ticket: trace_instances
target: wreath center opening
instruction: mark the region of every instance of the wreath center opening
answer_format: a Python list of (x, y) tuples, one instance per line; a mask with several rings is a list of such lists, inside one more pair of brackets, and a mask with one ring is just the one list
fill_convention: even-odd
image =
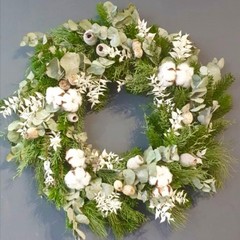
[(128, 93), (124, 88), (117, 94), (116, 88), (112, 88), (111, 93), (110, 99), (109, 103), (105, 107), (105, 108), (98, 112), (90, 112), (86, 115), (85, 122), (85, 130), (88, 136), (88, 141), (95, 147), (102, 150), (107, 149), (117, 153), (121, 153), (129, 150), (134, 147), (139, 147), (143, 149), (146, 149), (148, 145), (148, 141), (146, 136), (144, 133), (145, 126), (144, 115), (144, 111), (143, 106), (149, 103), (151, 101), (148, 97), (141, 95), (136, 95)]

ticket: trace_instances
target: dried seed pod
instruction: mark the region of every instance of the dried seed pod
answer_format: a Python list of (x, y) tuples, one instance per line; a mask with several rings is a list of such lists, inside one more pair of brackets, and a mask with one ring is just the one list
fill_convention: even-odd
[(109, 46), (103, 43), (99, 44), (98, 44), (96, 48), (96, 53), (101, 57), (105, 57), (109, 54), (110, 48)]
[(25, 138), (28, 139), (37, 139), (35, 138), (39, 137), (39, 135), (38, 130), (34, 127), (30, 127), (26, 132)]
[(59, 81), (59, 87), (65, 91), (66, 91), (70, 88), (70, 84), (67, 80), (63, 79)]
[(94, 34), (92, 30), (87, 30), (84, 34), (83, 36), (84, 42), (88, 45), (92, 46), (96, 44), (97, 40), (97, 38)]
[(133, 40), (132, 47), (134, 54), (135, 57), (137, 58), (141, 58), (143, 54), (143, 51), (141, 46), (141, 42), (140, 42), (137, 40)]
[(70, 113), (67, 115), (67, 119), (71, 122), (77, 122), (79, 119), (78, 115), (75, 113)]

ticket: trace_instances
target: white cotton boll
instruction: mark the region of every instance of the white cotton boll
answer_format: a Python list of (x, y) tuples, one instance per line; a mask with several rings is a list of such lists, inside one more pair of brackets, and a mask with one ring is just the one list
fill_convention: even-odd
[(162, 86), (164, 87), (168, 87), (173, 85), (175, 81), (176, 77), (176, 67), (174, 62), (168, 61), (160, 65), (159, 69), (158, 78), (159, 79)]
[(84, 34), (83, 36), (84, 42), (88, 45), (92, 46), (96, 44), (97, 40), (97, 38), (94, 34), (92, 30), (87, 30)]
[(183, 153), (185, 154), (181, 154), (180, 157), (180, 163), (183, 167), (187, 167), (196, 166), (197, 164), (201, 164), (202, 162), (203, 161), (199, 158), (192, 155), (188, 153)]
[(156, 167), (157, 173), (157, 186), (161, 188), (161, 187), (165, 187), (166, 186), (172, 182), (172, 174), (166, 166), (158, 166)]
[(52, 105), (55, 110), (59, 109), (61, 104), (62, 104), (62, 97), (65, 92), (59, 87), (49, 87), (48, 89), (47, 87), (46, 94), (46, 100), (47, 104)]
[(140, 165), (144, 163), (144, 162), (143, 158), (139, 155), (136, 156), (131, 158), (130, 158), (127, 163), (127, 168), (132, 169), (138, 169), (136, 168), (140, 167)]
[(149, 184), (152, 185), (156, 185), (158, 179), (157, 178), (157, 177), (150, 176), (149, 179)]
[(65, 182), (68, 187), (68, 188), (73, 189), (79, 190), (82, 189), (88, 185), (89, 185), (91, 178), (90, 174), (83, 169), (84, 168), (79, 167), (74, 170), (69, 171), (65, 176), (64, 181), (65, 179)]
[(179, 65), (178, 64), (176, 71), (176, 85), (181, 86), (185, 88), (189, 88), (191, 85), (191, 81), (194, 73), (194, 69), (191, 67), (190, 67), (188, 63), (183, 63)]
[(80, 167), (85, 167), (85, 161), (86, 159), (83, 151), (79, 149), (69, 149), (66, 153), (66, 154), (65, 158), (73, 168)]
[(64, 179), (65, 183), (66, 184), (68, 188), (73, 189), (79, 189), (77, 190), (81, 189), (82, 185), (80, 184), (79, 183), (77, 180), (73, 170), (70, 171), (66, 174)]
[(110, 52), (110, 47), (107, 45), (103, 43), (99, 44), (98, 44), (96, 48), (96, 53), (101, 57), (106, 57)]
[(62, 100), (62, 107), (65, 111), (70, 112), (76, 112), (78, 109), (80, 105), (81, 107), (82, 101), (82, 96), (77, 92), (78, 91), (74, 89), (70, 89), (63, 95)]
[(172, 186), (166, 185), (168, 186), (165, 186), (159, 189), (159, 192), (162, 197), (166, 197), (171, 196), (173, 191), (171, 187)]
[(82, 168), (80, 167), (79, 167), (74, 170), (75, 172), (76, 179), (77, 179), (79, 183), (81, 183), (84, 187), (88, 185), (91, 179), (91, 175)]

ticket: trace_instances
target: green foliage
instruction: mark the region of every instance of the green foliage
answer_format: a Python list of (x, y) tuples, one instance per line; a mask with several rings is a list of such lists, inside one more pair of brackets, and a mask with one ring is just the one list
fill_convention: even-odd
[(106, 238), (108, 234), (106, 230), (106, 220), (97, 209), (95, 201), (90, 201), (85, 204), (84, 205), (81, 210), (88, 218), (90, 222), (89, 226), (93, 232), (97, 235), (102, 238)]
[(230, 123), (230, 122), (224, 119), (220, 118), (219, 119), (212, 121), (212, 129), (215, 131), (211, 134), (214, 136), (218, 134), (224, 130), (225, 130), (225, 129)]
[(142, 225), (146, 220), (145, 216), (141, 213), (139, 211), (135, 210), (129, 206), (129, 205), (124, 202), (123, 201), (121, 210), (117, 214), (113, 213), (108, 216), (107, 219), (111, 228), (116, 239), (122, 239), (124, 235), (125, 235), (134, 231)]
[(124, 32), (128, 38), (133, 39), (135, 38), (138, 32), (137, 25), (134, 23), (130, 23), (132, 24), (127, 25), (124, 30)]
[(177, 189), (183, 187), (183, 186), (192, 185), (192, 181), (195, 177), (196, 178), (204, 180), (206, 176), (206, 172), (200, 168), (185, 168), (180, 165), (179, 162), (172, 162), (174, 163), (169, 163), (168, 166), (170, 170), (174, 177), (172, 182), (171, 185), (174, 189)]
[(105, 184), (106, 183), (113, 185), (113, 184), (116, 179), (117, 175), (118, 175), (116, 171), (114, 171), (106, 169), (102, 169), (98, 171), (97, 174), (98, 177), (102, 178), (102, 180)]
[(174, 219), (175, 220), (171, 222), (171, 225), (175, 228), (180, 229), (184, 227), (186, 223), (187, 219), (186, 207), (187, 209), (189, 206), (189, 204), (185, 204), (184, 206), (177, 205), (172, 209), (171, 214), (172, 212), (172, 216)]
[(117, 81), (121, 79), (125, 79), (125, 77), (131, 74), (131, 68), (133, 68), (133, 64), (132, 61), (128, 60), (127, 60), (123, 62), (117, 62), (112, 66), (114, 67), (108, 68), (106, 69), (104, 75), (105, 75), (107, 79), (111, 79), (113, 81)]
[(148, 79), (155, 71), (154, 67), (145, 60), (136, 60), (134, 67), (134, 71), (131, 71), (134, 73), (131, 80), (127, 81), (126, 85), (126, 89), (132, 93), (135, 94), (145, 93), (149, 91), (151, 87), (150, 87), (149, 83), (149, 79)]
[(192, 152), (190, 151), (196, 152), (201, 149), (208, 145), (208, 143), (211, 137), (211, 135), (209, 132), (207, 127), (203, 125), (197, 125), (190, 127), (186, 127), (182, 129), (181, 134), (177, 137), (176, 144), (178, 145), (178, 149), (179, 153)]
[(222, 95), (217, 99), (220, 106), (214, 113), (212, 119), (217, 119), (222, 117), (231, 110), (232, 106), (232, 99), (231, 95), (229, 95), (225, 93), (225, 94)]
[(224, 146), (218, 142), (214, 140), (213, 140), (206, 146), (208, 146), (207, 151), (205, 155), (205, 158), (203, 168), (204, 171), (207, 172), (216, 179), (216, 186), (217, 188), (222, 187), (224, 181), (227, 176), (228, 176), (229, 172), (230, 159), (231, 159), (229, 152), (226, 148), (222, 147)]
[(157, 148), (159, 146), (163, 145), (164, 141), (164, 134), (170, 127), (170, 121), (169, 123), (170, 114), (164, 106), (162, 106), (158, 108), (153, 108), (152, 112), (148, 115), (145, 116), (146, 123), (147, 125), (146, 130), (146, 134), (149, 140), (150, 144), (153, 148)]
[(189, 100), (190, 90), (186, 88), (179, 87), (175, 87), (174, 90), (173, 100), (174, 98), (173, 102), (175, 103), (176, 108), (180, 109), (189, 102)]
[(99, 17), (97, 21), (100, 25), (110, 26), (110, 24), (108, 18), (108, 14), (105, 8), (103, 3), (99, 2), (98, 4), (97, 2), (96, 9)]

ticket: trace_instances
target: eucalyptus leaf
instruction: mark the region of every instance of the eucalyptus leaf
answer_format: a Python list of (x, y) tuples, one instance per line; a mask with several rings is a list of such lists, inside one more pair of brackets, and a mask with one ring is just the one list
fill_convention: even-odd
[(90, 21), (86, 19), (83, 20), (79, 22), (79, 26), (86, 31), (92, 28), (92, 25)]
[(14, 156), (11, 152), (7, 154), (6, 158), (7, 162), (9, 162), (15, 158), (15, 154)]
[(201, 182), (198, 178), (194, 178), (192, 181), (195, 187), (199, 189), (202, 189), (203, 188), (203, 184)]
[(102, 75), (104, 73), (105, 69), (105, 68), (99, 61), (95, 60), (91, 63), (91, 65), (87, 70), (88, 73), (96, 75)]
[(111, 19), (116, 15), (117, 11), (117, 6), (113, 5), (110, 1), (106, 1), (108, 2), (103, 3), (103, 5), (108, 15), (109, 19)]
[(71, 201), (75, 199), (79, 198), (79, 193), (80, 195), (79, 191), (75, 191), (77, 192), (70, 193), (67, 197), (66, 195), (66, 200), (69, 201)]
[(101, 57), (98, 59), (100, 63), (101, 64), (105, 67), (107, 67), (105, 68), (109, 67), (115, 63), (115, 61), (107, 59), (108, 58), (103, 58)]
[(58, 130), (58, 126), (54, 119), (52, 118), (51, 118), (46, 122), (50, 130), (54, 131), (55, 132), (59, 131)]
[(68, 20), (68, 25), (69, 29), (73, 31), (77, 31), (78, 30), (78, 26), (74, 21), (70, 20)]
[(13, 122), (9, 124), (8, 129), (8, 131), (12, 131), (16, 130), (20, 128), (20, 124), (19, 126), (20, 121), (16, 120), (17, 121), (13, 121)]
[(20, 152), (23, 148), (23, 144), (24, 143), (20, 142), (18, 143), (14, 146), (11, 147), (11, 152), (14, 154), (16, 154)]
[(135, 170), (138, 180), (142, 183), (146, 183), (148, 182), (148, 178), (149, 178), (147, 166), (142, 166)]
[(135, 174), (133, 170), (129, 169), (125, 169), (124, 171), (123, 169), (123, 174), (124, 180), (127, 185), (133, 185), (135, 180)]
[(154, 162), (150, 164), (149, 163), (148, 168), (149, 176), (151, 176), (155, 177), (157, 174), (156, 162)]
[(86, 238), (86, 236), (83, 231), (80, 230), (76, 228), (73, 230), (77, 232), (75, 233), (77, 233), (81, 240), (85, 240)]
[(68, 52), (61, 58), (60, 63), (60, 64), (65, 71), (65, 73), (66, 79), (69, 75), (73, 74), (77, 74), (79, 71), (80, 61), (80, 57), (78, 53), (72, 52)]
[(152, 147), (151, 146), (146, 150), (144, 152), (144, 160), (149, 164), (154, 161), (156, 157), (155, 154), (155, 153)]
[(8, 140), (13, 143), (17, 143), (19, 139), (20, 135), (20, 134), (15, 131), (9, 131), (7, 135)]
[(190, 110), (192, 112), (197, 112), (204, 108), (205, 108), (206, 104), (202, 104)]
[(74, 212), (72, 208), (68, 208), (67, 211), (67, 216), (70, 222), (73, 222), (74, 218)]
[(102, 183), (102, 191), (105, 195), (106, 196), (110, 196), (108, 195), (112, 194), (113, 190), (114, 192), (114, 187), (111, 185), (106, 183)]
[(76, 217), (76, 221), (79, 223), (88, 225), (90, 222), (86, 215), (82, 214), (78, 214)]
[(47, 70), (46, 73), (48, 77), (58, 80), (60, 79), (62, 74), (61, 73), (60, 65), (59, 62), (58, 57), (57, 59), (56, 57), (52, 59), (47, 66)]

